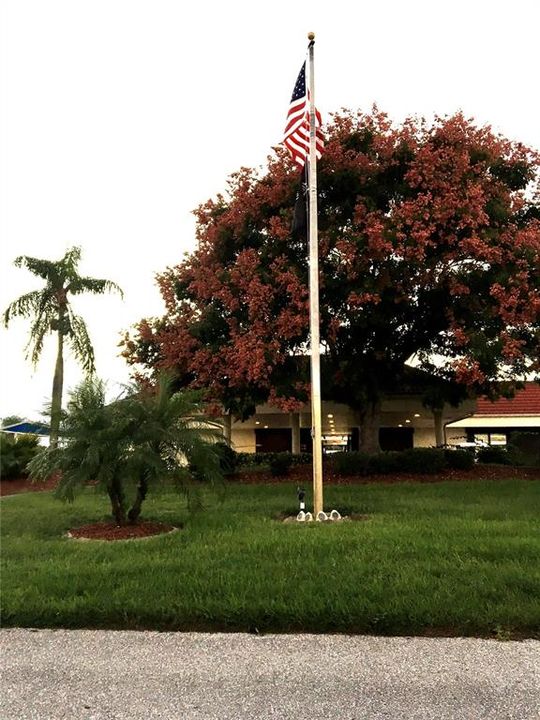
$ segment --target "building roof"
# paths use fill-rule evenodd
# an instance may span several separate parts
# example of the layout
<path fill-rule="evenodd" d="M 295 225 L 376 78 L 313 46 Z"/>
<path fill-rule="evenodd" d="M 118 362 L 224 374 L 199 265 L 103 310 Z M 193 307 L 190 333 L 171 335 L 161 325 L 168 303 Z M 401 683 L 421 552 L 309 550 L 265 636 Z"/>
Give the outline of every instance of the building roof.
<path fill-rule="evenodd" d="M 536 416 L 540 415 L 540 385 L 533 382 L 526 383 L 524 390 L 517 391 L 514 397 L 509 399 L 501 398 L 495 401 L 491 401 L 480 397 L 477 401 L 477 407 L 474 416 L 492 417 L 509 416 Z"/>
<path fill-rule="evenodd" d="M 3 432 L 18 434 L 31 434 L 43 436 L 49 435 L 50 431 L 49 427 L 42 423 L 37 423 L 26 420 L 21 422 L 17 423 L 1 428 L 2 433 Z"/>

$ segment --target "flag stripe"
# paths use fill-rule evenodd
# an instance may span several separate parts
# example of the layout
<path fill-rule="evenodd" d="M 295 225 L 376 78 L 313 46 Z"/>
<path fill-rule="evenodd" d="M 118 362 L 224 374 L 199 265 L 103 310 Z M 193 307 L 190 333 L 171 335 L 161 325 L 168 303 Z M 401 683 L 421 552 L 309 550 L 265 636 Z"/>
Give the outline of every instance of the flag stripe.
<path fill-rule="evenodd" d="M 310 142 L 309 94 L 306 89 L 305 66 L 304 62 L 295 84 L 288 112 L 283 144 L 290 150 L 293 159 L 300 167 L 304 167 L 306 160 L 309 156 Z M 322 122 L 320 113 L 315 108 L 316 142 L 316 155 L 319 160 L 324 147 L 324 136 L 321 129 Z"/>

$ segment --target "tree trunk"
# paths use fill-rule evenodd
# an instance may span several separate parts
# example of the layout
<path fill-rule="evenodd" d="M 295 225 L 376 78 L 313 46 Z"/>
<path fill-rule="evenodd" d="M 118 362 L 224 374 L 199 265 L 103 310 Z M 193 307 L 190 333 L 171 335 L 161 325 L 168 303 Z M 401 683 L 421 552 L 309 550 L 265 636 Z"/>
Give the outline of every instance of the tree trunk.
<path fill-rule="evenodd" d="M 113 482 L 108 489 L 109 498 L 110 498 L 113 517 L 115 518 L 117 525 L 122 526 L 127 525 L 124 493 L 120 482 L 114 479 Z"/>
<path fill-rule="evenodd" d="M 223 435 L 226 441 L 229 446 L 231 444 L 232 434 L 232 416 L 229 412 L 223 416 Z"/>
<path fill-rule="evenodd" d="M 360 437 L 360 451 L 370 453 L 379 453 L 381 450 L 379 442 L 379 434 L 381 415 L 381 402 L 377 400 L 373 402 L 368 403 L 364 409 L 360 413 L 361 418 Z"/>
<path fill-rule="evenodd" d="M 63 312 L 59 313 L 58 330 L 58 346 L 52 392 L 51 411 L 50 444 L 50 448 L 56 449 L 58 445 L 59 432 L 61 416 L 64 368 L 63 357 Z"/>
<path fill-rule="evenodd" d="M 146 497 L 148 490 L 148 482 L 146 476 L 142 476 L 139 480 L 137 487 L 137 491 L 134 503 L 128 513 L 128 519 L 130 524 L 135 524 L 140 516 L 142 505 Z"/>
<path fill-rule="evenodd" d="M 292 454 L 300 454 L 301 447 L 300 440 L 300 417 L 299 413 L 290 413 L 289 418 L 290 416 L 291 436 L 292 434 L 291 443 L 291 448 Z"/>
<path fill-rule="evenodd" d="M 434 423 L 435 427 L 435 431 L 436 447 L 443 447 L 445 444 L 444 430 L 443 419 L 443 408 L 433 409 Z"/>

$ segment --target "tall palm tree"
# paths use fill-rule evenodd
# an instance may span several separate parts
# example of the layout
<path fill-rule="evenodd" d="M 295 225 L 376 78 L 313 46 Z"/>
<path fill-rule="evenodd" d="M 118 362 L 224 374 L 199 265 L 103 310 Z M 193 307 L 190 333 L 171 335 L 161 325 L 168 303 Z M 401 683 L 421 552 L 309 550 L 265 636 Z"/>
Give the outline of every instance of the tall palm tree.
<path fill-rule="evenodd" d="M 9 305 L 4 314 L 4 324 L 6 328 L 13 317 L 32 318 L 27 354 L 35 366 L 38 361 L 42 351 L 45 336 L 52 332 L 57 333 L 57 355 L 52 390 L 50 444 L 53 448 L 57 447 L 62 404 L 64 368 L 64 341 L 68 343 L 75 357 L 88 374 L 92 374 L 95 369 L 94 351 L 85 322 L 79 315 L 74 314 L 68 297 L 85 293 L 101 294 L 105 292 L 117 292 L 123 297 L 122 291 L 118 285 L 108 280 L 81 276 L 77 270 L 82 253 L 80 247 L 73 247 L 67 251 L 62 259 L 53 261 L 26 256 L 18 256 L 14 262 L 17 267 L 26 268 L 35 275 L 45 280 L 46 284 L 43 289 L 30 292 L 20 297 Z"/>

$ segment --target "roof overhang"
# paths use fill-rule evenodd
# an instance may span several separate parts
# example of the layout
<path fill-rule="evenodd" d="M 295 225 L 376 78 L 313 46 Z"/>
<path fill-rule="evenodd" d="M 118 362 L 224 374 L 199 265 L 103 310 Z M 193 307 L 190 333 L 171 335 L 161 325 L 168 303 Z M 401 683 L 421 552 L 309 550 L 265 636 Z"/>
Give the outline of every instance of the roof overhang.
<path fill-rule="evenodd" d="M 17 434 L 29 434 L 43 436 L 47 436 L 50 434 L 50 430 L 48 426 L 42 423 L 37 423 L 29 421 L 24 421 L 1 428 L 2 432 Z"/>
<path fill-rule="evenodd" d="M 447 424 L 448 428 L 534 428 L 540 428 L 540 415 L 530 416 L 472 416 Z"/>

